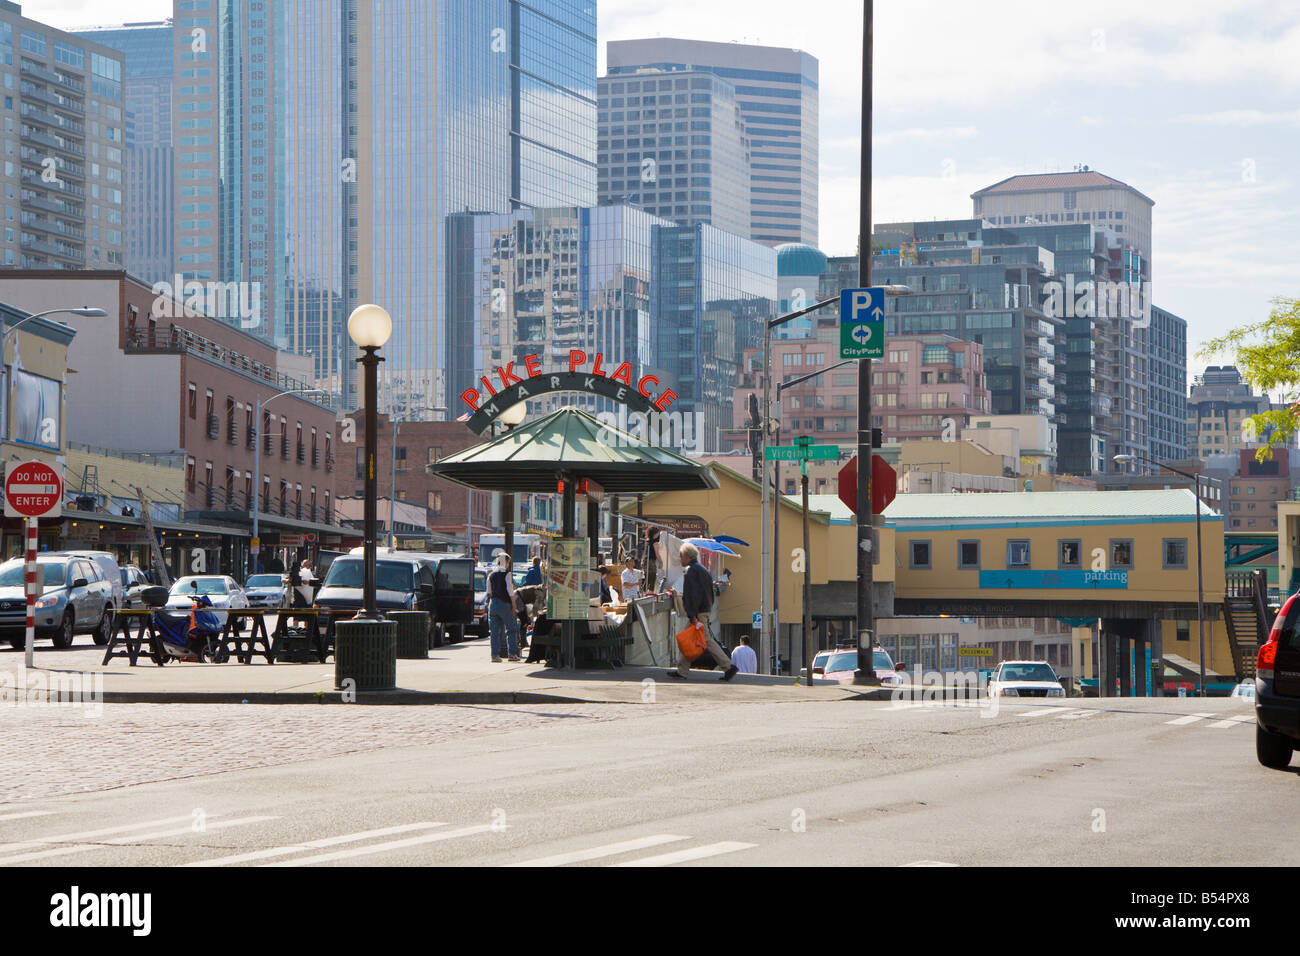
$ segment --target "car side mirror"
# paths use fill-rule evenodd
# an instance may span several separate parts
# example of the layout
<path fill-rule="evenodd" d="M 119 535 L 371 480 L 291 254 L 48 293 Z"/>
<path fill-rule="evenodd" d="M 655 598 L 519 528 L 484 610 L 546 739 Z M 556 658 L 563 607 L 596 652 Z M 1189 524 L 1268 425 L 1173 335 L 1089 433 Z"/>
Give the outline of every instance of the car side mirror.
<path fill-rule="evenodd" d="M 74 579 L 72 586 L 75 588 L 88 586 L 88 581 L 86 578 L 83 577 Z"/>
<path fill-rule="evenodd" d="M 907 666 L 905 662 L 899 662 L 895 664 L 895 670 L 900 671 L 906 670 Z"/>
<path fill-rule="evenodd" d="M 824 667 L 820 666 L 816 666 L 812 669 L 814 674 L 825 674 Z"/>

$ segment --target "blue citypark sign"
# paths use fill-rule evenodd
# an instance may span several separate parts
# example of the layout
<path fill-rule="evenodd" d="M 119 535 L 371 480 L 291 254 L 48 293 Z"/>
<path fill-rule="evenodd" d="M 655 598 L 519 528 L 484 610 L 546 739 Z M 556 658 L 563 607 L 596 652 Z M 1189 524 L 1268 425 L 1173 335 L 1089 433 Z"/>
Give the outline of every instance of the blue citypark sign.
<path fill-rule="evenodd" d="M 840 359 L 884 358 L 884 287 L 871 287 L 859 289 L 846 289 L 841 291 L 840 302 Z"/>
<path fill-rule="evenodd" d="M 1128 589 L 1128 570 L 1097 571 L 1073 569 L 1055 570 L 1009 569 L 1004 570 L 980 570 L 979 575 L 979 588 L 984 589 L 1049 589 L 1072 590 L 1108 589 Z"/>

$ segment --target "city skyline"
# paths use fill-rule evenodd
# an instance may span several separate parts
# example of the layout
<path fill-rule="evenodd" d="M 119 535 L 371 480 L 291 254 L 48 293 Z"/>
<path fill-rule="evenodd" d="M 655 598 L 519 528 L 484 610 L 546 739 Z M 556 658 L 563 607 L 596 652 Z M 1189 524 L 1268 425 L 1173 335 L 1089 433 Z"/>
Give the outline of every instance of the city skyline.
<path fill-rule="evenodd" d="M 972 214 L 971 193 L 1016 173 L 1066 171 L 1080 163 L 1132 185 L 1155 200 L 1152 256 L 1162 262 L 1155 298 L 1189 322 L 1189 373 L 1226 359 L 1197 359 L 1199 343 L 1240 324 L 1265 318 L 1273 296 L 1300 294 L 1291 265 L 1300 258 L 1300 241 L 1287 231 L 1285 209 L 1300 199 L 1300 185 L 1286 161 L 1300 140 L 1300 114 L 1290 104 L 1300 83 L 1300 63 L 1286 53 L 1300 35 L 1300 12 L 1282 13 L 1257 0 L 1182 4 L 1176 10 L 1140 9 L 1111 0 L 1061 11 L 1048 22 L 1018 12 L 1029 3 L 1010 3 L 996 19 L 977 8 L 932 1 L 878 9 L 875 29 L 874 220 L 882 221 L 963 218 Z M 820 61 L 820 248 L 830 256 L 853 254 L 857 239 L 860 28 L 857 8 L 814 0 L 810 16 L 790 19 L 783 10 L 723 1 L 704 8 L 680 0 L 667 0 L 650 8 L 623 0 L 605 0 L 598 8 L 598 72 L 605 72 L 605 43 L 612 40 L 668 36 L 786 45 L 808 51 Z M 170 0 L 56 0 L 24 6 L 25 14 L 65 29 L 169 16 Z M 1226 247 L 1213 274 L 1203 269 L 1205 236 Z M 841 30 L 826 30 L 824 14 L 845 14 Z M 942 33 L 924 32 L 924 44 L 910 39 L 937 21 L 948 25 Z M 1140 97 L 1147 109 L 1120 108 L 1123 96 Z M 1168 27 L 1177 22 L 1179 40 L 1171 41 Z"/>

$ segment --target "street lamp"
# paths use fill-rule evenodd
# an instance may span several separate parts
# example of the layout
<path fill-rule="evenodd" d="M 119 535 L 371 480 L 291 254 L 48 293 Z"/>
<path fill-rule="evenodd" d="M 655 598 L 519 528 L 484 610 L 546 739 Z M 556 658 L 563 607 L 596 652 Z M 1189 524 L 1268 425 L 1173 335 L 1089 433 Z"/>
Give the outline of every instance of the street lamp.
<path fill-rule="evenodd" d="M 1202 552 L 1200 475 L 1181 470 L 1167 464 L 1145 456 L 1132 454 L 1117 454 L 1111 459 L 1117 464 L 1124 464 L 1141 460 L 1192 480 L 1194 484 L 1196 533 L 1197 570 L 1199 653 L 1199 695 L 1205 698 L 1206 690 L 1205 639 L 1204 622 L 1205 624 L 1202 560 Z M 1163 673 L 1160 684 L 1163 686 Z"/>
<path fill-rule="evenodd" d="M 278 398 L 290 394 L 328 394 L 322 389 L 312 388 L 308 389 L 289 389 L 273 395 L 264 402 L 258 393 L 256 400 L 256 411 L 253 426 L 256 434 L 254 464 L 253 493 L 251 505 L 252 517 L 252 544 L 250 551 L 253 558 L 255 570 L 260 570 L 258 564 L 260 557 L 259 516 L 261 493 L 261 481 L 260 462 L 264 436 L 255 431 L 261 427 L 263 407 Z"/>
<path fill-rule="evenodd" d="M 377 417 L 377 368 L 381 359 L 376 352 L 389 341 L 392 331 L 392 321 L 388 312 L 375 304 L 360 305 L 350 314 L 347 325 L 349 337 L 364 353 L 356 361 L 363 366 L 365 419 L 364 550 L 363 606 L 356 618 L 377 619 L 376 590 L 377 486 L 376 481 Z"/>
<path fill-rule="evenodd" d="M 3 342 L 4 346 L 3 351 L 7 353 L 9 337 L 15 334 L 21 326 L 34 319 L 56 314 L 66 314 L 84 317 L 107 317 L 107 312 L 103 309 L 95 307 L 85 306 L 81 307 L 51 309 L 31 314 L 10 326 L 5 330 Z M 15 376 L 11 373 L 9 377 L 9 400 L 7 404 L 11 410 L 13 405 L 12 400 Z M 11 438 L 13 429 L 8 426 L 10 422 L 6 421 L 6 437 Z M 11 411 L 7 417 L 12 417 Z"/>

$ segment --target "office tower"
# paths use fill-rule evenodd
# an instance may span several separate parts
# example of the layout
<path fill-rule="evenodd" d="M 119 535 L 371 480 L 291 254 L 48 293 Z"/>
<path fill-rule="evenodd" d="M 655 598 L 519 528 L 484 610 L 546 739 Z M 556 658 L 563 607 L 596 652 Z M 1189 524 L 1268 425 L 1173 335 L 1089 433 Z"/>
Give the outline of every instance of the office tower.
<path fill-rule="evenodd" d="M 2 265 L 49 269 L 121 268 L 125 252 L 124 183 L 126 118 L 122 87 L 123 57 L 118 51 L 23 17 L 19 5 L 0 0 L 0 70 L 3 74 L 3 102 L 6 137 L 3 174 L 4 222 Z"/>
<path fill-rule="evenodd" d="M 751 222 L 750 184 L 744 173 L 752 159 L 733 84 L 709 72 L 685 71 L 666 75 L 654 72 L 601 78 L 599 85 L 599 201 L 602 205 L 628 203 L 685 225 L 707 223 L 732 234 L 748 236 Z"/>
<path fill-rule="evenodd" d="M 1235 457 L 1240 450 L 1255 449 L 1264 443 L 1267 432 L 1259 433 L 1247 422 L 1251 416 L 1284 407 L 1270 402 L 1268 395 L 1257 395 L 1242 378 L 1236 366 L 1209 366 L 1192 384 L 1185 404 L 1187 446 L 1179 456 L 1204 461 L 1217 454 L 1228 454 Z"/>
<path fill-rule="evenodd" d="M 1153 201 L 1129 185 L 1082 166 L 1072 172 L 1014 176 L 972 193 L 974 214 L 999 227 L 1053 227 L 1082 223 L 1104 230 L 1106 262 L 1088 262 L 1092 274 L 1076 276 L 1129 287 L 1141 310 L 1113 307 L 1108 314 L 1065 316 L 1062 353 L 1074 359 L 1068 390 L 1076 399 L 1060 430 L 1062 471 L 1081 473 L 1117 470 L 1110 459 L 1117 454 L 1148 454 L 1151 442 L 1147 412 L 1148 359 L 1141 334 L 1150 322 L 1152 264 L 1151 245 Z M 1090 424 L 1083 405 L 1101 405 L 1090 396 L 1108 398 L 1109 408 L 1093 407 Z M 1085 383 L 1085 363 L 1091 363 L 1094 372 L 1091 382 Z M 1093 253 L 1100 256 L 1103 251 L 1094 244 Z M 1073 273 L 1064 269 L 1062 282 Z"/>
<path fill-rule="evenodd" d="M 173 21 L 166 20 L 78 30 L 75 35 L 121 52 L 123 59 L 123 86 L 126 115 L 125 157 L 125 269 L 132 275 L 147 282 L 172 281 L 176 271 L 174 234 L 175 192 L 175 141 L 173 133 Z"/>
<path fill-rule="evenodd" d="M 609 80 L 641 74 L 643 83 L 648 72 L 674 74 L 690 72 L 714 74 L 732 84 L 749 143 L 750 157 L 749 168 L 751 215 L 748 238 L 774 246 L 788 242 L 818 243 L 818 60 L 799 50 L 739 44 L 664 38 L 611 41 L 606 48 Z"/>
<path fill-rule="evenodd" d="M 824 253 L 812 246 L 800 243 L 787 243 L 776 247 L 778 284 L 778 315 L 801 310 L 819 301 L 819 287 L 821 276 L 827 272 L 828 260 Z M 792 321 L 772 331 L 775 339 L 802 338 L 813 335 L 815 327 L 815 316 L 810 314 Z"/>
<path fill-rule="evenodd" d="M 1150 326 L 1138 333 L 1143 337 L 1147 359 L 1147 410 L 1149 422 L 1150 457 L 1160 461 L 1175 462 L 1187 459 L 1187 324 L 1185 320 L 1152 304 Z"/>

